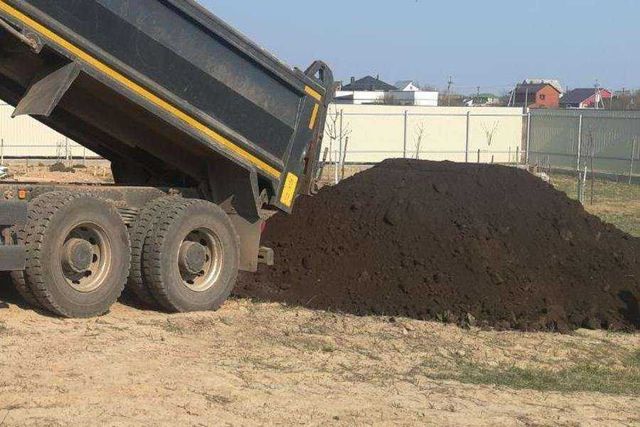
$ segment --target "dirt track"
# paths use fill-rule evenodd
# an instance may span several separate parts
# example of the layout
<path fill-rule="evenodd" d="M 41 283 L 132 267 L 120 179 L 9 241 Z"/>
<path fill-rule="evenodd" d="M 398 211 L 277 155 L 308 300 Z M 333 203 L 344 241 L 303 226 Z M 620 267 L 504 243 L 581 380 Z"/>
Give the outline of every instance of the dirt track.
<path fill-rule="evenodd" d="M 16 300 L 0 289 L 0 313 L 0 425 L 141 425 L 289 424 L 504 425 L 597 424 L 608 425 L 640 423 L 640 400 L 635 396 L 583 392 L 533 391 L 486 385 L 472 385 L 450 379 L 461 360 L 488 366 L 512 365 L 551 369 L 568 367 L 596 355 L 602 364 L 619 368 L 629 353 L 640 347 L 640 336 L 584 331 L 575 336 L 465 330 L 452 326 L 401 319 L 355 317 L 239 300 L 229 302 L 220 312 L 171 316 L 118 304 L 108 316 L 93 320 L 58 320 L 15 306 Z"/>

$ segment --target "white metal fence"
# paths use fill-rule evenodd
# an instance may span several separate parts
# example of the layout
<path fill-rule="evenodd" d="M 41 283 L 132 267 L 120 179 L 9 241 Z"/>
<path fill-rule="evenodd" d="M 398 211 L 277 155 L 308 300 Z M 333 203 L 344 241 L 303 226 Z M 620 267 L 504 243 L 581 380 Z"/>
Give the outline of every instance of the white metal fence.
<path fill-rule="evenodd" d="M 324 141 L 325 160 L 333 164 L 373 164 L 388 158 L 414 158 L 438 161 L 495 163 L 522 163 L 526 154 L 521 148 L 527 144 L 526 138 L 529 116 L 516 108 L 487 108 L 407 107 L 371 105 L 332 105 L 329 110 Z"/>
<path fill-rule="evenodd" d="M 39 158 L 44 159 L 97 158 L 98 156 L 84 147 L 28 116 L 23 116 L 12 118 L 13 107 L 4 103 L 0 103 L 0 161 L 11 158 Z"/>

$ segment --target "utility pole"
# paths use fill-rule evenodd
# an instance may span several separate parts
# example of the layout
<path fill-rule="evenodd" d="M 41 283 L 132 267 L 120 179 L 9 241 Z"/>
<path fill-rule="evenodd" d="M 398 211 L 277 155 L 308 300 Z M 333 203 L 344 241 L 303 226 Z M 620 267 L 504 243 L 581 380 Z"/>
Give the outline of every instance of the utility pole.
<path fill-rule="evenodd" d="M 452 76 L 449 76 L 447 91 L 447 105 L 450 106 L 451 104 L 451 88 L 453 84 Z"/>
<path fill-rule="evenodd" d="M 600 104 L 601 100 L 600 93 L 600 88 L 598 79 L 596 79 L 595 84 L 594 104 L 594 108 L 597 110 L 600 109 Z"/>

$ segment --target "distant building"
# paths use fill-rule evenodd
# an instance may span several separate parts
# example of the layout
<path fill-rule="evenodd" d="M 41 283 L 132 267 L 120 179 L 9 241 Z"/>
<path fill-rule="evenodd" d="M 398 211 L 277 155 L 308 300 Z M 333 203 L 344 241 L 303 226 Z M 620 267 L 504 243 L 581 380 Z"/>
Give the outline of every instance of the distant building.
<path fill-rule="evenodd" d="M 435 91 L 392 91 L 387 93 L 387 103 L 395 105 L 418 106 L 429 106 L 433 107 L 438 106 L 439 100 L 439 92 Z"/>
<path fill-rule="evenodd" d="M 421 91 L 421 89 L 414 81 L 408 80 L 403 80 L 405 81 L 400 81 L 395 84 L 395 86 L 398 90 L 408 92 L 416 92 Z"/>
<path fill-rule="evenodd" d="M 359 105 L 368 104 L 381 104 L 396 105 L 419 106 L 438 106 L 439 93 L 434 91 L 421 91 L 419 87 L 412 81 L 401 81 L 395 86 L 382 81 L 379 77 L 367 76 L 358 80 L 352 78 L 350 83 L 341 87 L 336 93 L 334 100 L 335 103 L 346 104 L 355 104 Z"/>
<path fill-rule="evenodd" d="M 341 88 L 341 91 L 362 91 L 375 92 L 373 91 L 385 92 L 394 90 L 398 90 L 398 88 L 383 81 L 378 77 L 367 76 L 358 80 L 353 77 L 351 79 L 351 83 L 346 85 Z"/>
<path fill-rule="evenodd" d="M 510 104 L 511 106 L 532 108 L 553 109 L 559 108 L 560 102 L 560 97 L 561 93 L 559 89 L 548 83 L 537 83 L 533 84 L 527 83 L 517 84 L 515 91 L 512 92 Z"/>
<path fill-rule="evenodd" d="M 554 87 L 562 94 L 565 92 L 559 80 L 555 79 L 543 79 L 535 78 L 533 79 L 527 79 L 522 83 L 529 84 L 549 84 Z"/>
<path fill-rule="evenodd" d="M 577 108 L 581 109 L 594 108 L 604 108 L 604 101 L 612 99 L 612 92 L 606 89 L 582 88 L 576 88 L 566 93 L 560 100 L 560 106 L 564 108 Z"/>
<path fill-rule="evenodd" d="M 470 98 L 466 98 L 464 101 L 465 105 L 469 107 L 478 106 L 499 106 L 501 101 L 499 97 L 493 94 L 483 94 L 481 93 Z"/>

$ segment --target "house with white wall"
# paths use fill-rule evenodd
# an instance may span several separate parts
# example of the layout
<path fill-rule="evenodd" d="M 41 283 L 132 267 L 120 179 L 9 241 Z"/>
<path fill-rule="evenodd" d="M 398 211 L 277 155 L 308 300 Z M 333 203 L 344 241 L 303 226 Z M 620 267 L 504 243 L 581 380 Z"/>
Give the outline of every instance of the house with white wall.
<path fill-rule="evenodd" d="M 350 83 L 341 87 L 336 93 L 334 102 L 340 104 L 362 105 L 379 104 L 395 105 L 418 106 L 438 106 L 439 93 L 434 91 L 423 91 L 412 81 L 400 81 L 394 86 L 383 81 L 378 77 L 367 76 L 358 80 L 352 78 Z"/>

